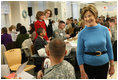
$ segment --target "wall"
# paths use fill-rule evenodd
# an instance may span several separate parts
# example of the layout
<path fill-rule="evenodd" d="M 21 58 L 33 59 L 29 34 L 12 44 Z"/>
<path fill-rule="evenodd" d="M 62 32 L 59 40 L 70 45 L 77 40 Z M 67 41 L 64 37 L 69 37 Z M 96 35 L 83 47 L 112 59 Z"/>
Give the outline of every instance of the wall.
<path fill-rule="evenodd" d="M 72 17 L 72 6 L 70 1 L 67 1 L 66 4 L 66 17 L 68 18 Z"/>
<path fill-rule="evenodd" d="M 79 17 L 78 4 L 79 3 L 73 3 L 72 6 L 73 17 L 74 19 L 78 19 Z"/>
<path fill-rule="evenodd" d="M 31 18 L 32 18 L 32 22 L 37 19 L 35 19 L 35 18 L 37 11 L 41 10 L 42 11 L 46 9 L 51 9 L 53 14 L 54 15 L 50 18 L 53 20 L 56 20 L 56 16 L 54 14 L 54 8 L 58 8 L 58 11 L 57 20 L 60 19 L 65 21 L 67 18 L 72 17 L 76 18 L 80 17 L 80 8 L 84 8 L 82 7 L 86 5 L 84 4 L 83 4 L 78 1 L 77 0 L 75 5 L 74 3 L 72 7 L 72 5 L 71 2 L 67 1 L 68 2 L 62 1 L 64 2 L 60 1 L 27 1 L 29 2 L 25 1 L 9 1 L 8 4 L 10 8 L 9 9 L 9 13 L 5 15 L 6 14 L 1 14 L 1 24 L 2 28 L 4 26 L 8 27 L 13 24 L 14 25 L 15 25 L 20 22 L 25 26 L 26 26 L 27 29 L 29 29 L 30 19 L 28 15 L 26 19 L 25 20 L 22 16 L 22 11 L 25 10 L 26 10 L 28 14 L 28 7 L 32 7 L 33 14 Z M 95 3 L 97 10 L 98 8 L 99 16 L 103 15 L 106 16 L 107 14 L 107 12 L 110 16 L 114 16 L 117 15 L 117 5 L 116 7 L 117 3 L 115 2 L 105 3 L 99 2 L 97 2 Z M 108 6 L 109 7 L 108 10 L 104 11 L 106 10 L 103 10 L 104 5 L 105 6 Z M 72 10 L 73 7 L 73 12 Z"/>
<path fill-rule="evenodd" d="M 10 13 L 10 6 L 9 2 L 5 1 L 2 1 L 1 4 L 1 27 L 9 27 L 11 21 L 9 21 L 10 17 L 9 15 Z"/>
<path fill-rule="evenodd" d="M 80 2 L 78 0 L 77 4 L 78 2 L 78 18 L 82 17 L 80 15 Z"/>
<path fill-rule="evenodd" d="M 65 21 L 66 21 L 67 17 L 67 12 L 66 11 L 67 7 L 66 6 L 66 2 L 61 2 L 61 7 L 60 5 L 61 8 L 60 13 L 61 11 L 61 15 L 60 15 L 62 20 Z"/>
<path fill-rule="evenodd" d="M 20 3 L 20 22 L 28 29 L 29 29 L 29 25 L 30 25 L 28 22 L 29 18 L 28 20 L 28 6 L 27 1 L 22 1 L 18 2 Z M 23 18 L 22 13 L 23 10 L 26 10 L 27 14 L 27 17 L 25 18 Z"/>
<path fill-rule="evenodd" d="M 10 3 L 10 9 L 11 7 L 10 11 L 9 16 L 11 16 L 11 18 L 9 17 L 10 20 L 8 21 L 11 21 L 10 25 L 17 25 L 17 23 L 20 23 L 26 27 L 26 29 L 29 29 L 28 17 L 28 13 L 27 6 L 28 6 L 26 1 L 19 1 L 21 2 L 17 1 L 13 1 L 11 2 Z M 26 10 L 27 14 L 27 17 L 25 18 L 23 18 L 22 13 L 23 10 Z"/>
<path fill-rule="evenodd" d="M 20 3 L 17 1 L 12 1 L 14 2 L 10 2 L 10 11 L 9 16 L 11 16 L 10 21 L 12 22 L 9 24 L 15 25 L 20 22 L 21 18 L 20 20 Z"/>

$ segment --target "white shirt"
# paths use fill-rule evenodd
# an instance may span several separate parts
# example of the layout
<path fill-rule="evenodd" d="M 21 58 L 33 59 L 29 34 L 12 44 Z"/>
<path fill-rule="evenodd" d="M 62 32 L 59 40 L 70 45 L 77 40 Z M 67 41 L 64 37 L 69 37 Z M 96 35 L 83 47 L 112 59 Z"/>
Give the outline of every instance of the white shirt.
<path fill-rule="evenodd" d="M 17 32 L 14 30 L 13 29 L 11 33 L 12 41 L 16 41 L 17 36 Z"/>
<path fill-rule="evenodd" d="M 57 30 L 58 28 L 58 22 L 52 24 L 53 31 Z"/>
<path fill-rule="evenodd" d="M 47 25 L 47 28 L 49 24 L 49 20 L 44 20 L 46 25 Z"/>

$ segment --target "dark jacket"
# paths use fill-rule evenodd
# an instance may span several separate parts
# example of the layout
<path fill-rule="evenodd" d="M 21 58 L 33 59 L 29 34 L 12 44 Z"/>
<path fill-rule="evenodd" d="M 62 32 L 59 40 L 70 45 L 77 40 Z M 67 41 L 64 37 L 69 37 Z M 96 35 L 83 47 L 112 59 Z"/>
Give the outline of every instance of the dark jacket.
<path fill-rule="evenodd" d="M 45 48 L 45 46 L 47 43 L 47 41 L 46 40 L 41 38 L 41 37 L 38 36 L 34 43 L 34 45 L 35 53 L 38 55 L 37 49 L 38 50 L 42 48 Z M 35 68 L 35 72 L 37 72 L 42 69 L 42 65 L 44 61 L 45 58 L 43 57 L 39 57 L 41 56 L 34 58 L 34 64 L 36 67 Z"/>
<path fill-rule="evenodd" d="M 16 43 L 17 48 L 21 48 L 22 42 L 23 44 L 23 41 L 29 38 L 29 35 L 27 34 L 20 34 L 17 36 Z"/>
<path fill-rule="evenodd" d="M 47 41 L 46 40 L 41 38 L 41 37 L 38 36 L 34 43 L 35 53 L 39 54 L 38 53 L 37 50 L 42 49 L 40 48 L 45 48 L 45 46 L 47 43 Z"/>
<path fill-rule="evenodd" d="M 48 26 L 46 25 L 47 34 L 48 38 L 53 36 L 53 31 L 52 26 L 52 22 L 49 18 L 49 22 Z"/>

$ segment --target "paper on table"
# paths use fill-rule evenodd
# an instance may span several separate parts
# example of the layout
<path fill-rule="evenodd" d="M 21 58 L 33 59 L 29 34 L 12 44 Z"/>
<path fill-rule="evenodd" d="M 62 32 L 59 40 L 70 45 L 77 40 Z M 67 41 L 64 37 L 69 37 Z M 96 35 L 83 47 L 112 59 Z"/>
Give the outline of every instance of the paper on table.
<path fill-rule="evenodd" d="M 33 79 L 35 77 L 30 74 L 24 71 L 23 71 L 18 75 L 23 79 Z"/>
<path fill-rule="evenodd" d="M 38 55 L 42 57 L 47 57 L 47 55 L 45 51 L 45 48 L 42 48 L 38 50 Z"/>
<path fill-rule="evenodd" d="M 5 76 L 10 74 L 10 70 L 7 64 L 5 64 L 3 65 L 2 63 L 1 68 L 1 77 Z"/>
<path fill-rule="evenodd" d="M 18 70 L 16 72 L 17 77 L 18 75 L 19 74 L 23 71 L 25 66 L 27 65 L 28 61 L 26 61 L 26 62 L 19 66 Z"/>
<path fill-rule="evenodd" d="M 69 42 L 73 47 L 77 47 L 77 40 L 74 40 Z"/>

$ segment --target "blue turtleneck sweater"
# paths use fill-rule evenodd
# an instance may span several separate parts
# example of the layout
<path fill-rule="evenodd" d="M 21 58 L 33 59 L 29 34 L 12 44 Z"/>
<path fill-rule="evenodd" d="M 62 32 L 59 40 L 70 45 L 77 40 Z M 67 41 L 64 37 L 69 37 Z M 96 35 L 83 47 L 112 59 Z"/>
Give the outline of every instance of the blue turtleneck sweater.
<path fill-rule="evenodd" d="M 106 64 L 108 62 L 110 61 L 108 60 L 113 60 L 113 52 L 110 38 L 108 29 L 106 29 L 108 28 L 99 24 L 96 25 L 98 26 L 89 27 L 85 26 L 85 28 L 80 32 L 78 36 L 77 51 L 77 60 L 79 65 L 84 64 L 84 63 L 92 66 L 98 66 Z M 95 52 L 98 51 L 107 51 L 107 53 L 105 54 L 100 55 L 102 56 L 98 56 L 92 55 L 84 54 L 84 52 Z"/>

